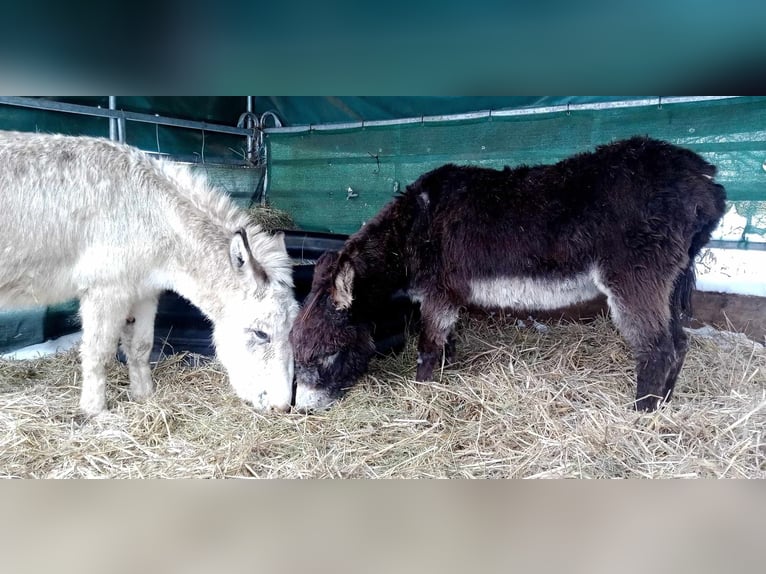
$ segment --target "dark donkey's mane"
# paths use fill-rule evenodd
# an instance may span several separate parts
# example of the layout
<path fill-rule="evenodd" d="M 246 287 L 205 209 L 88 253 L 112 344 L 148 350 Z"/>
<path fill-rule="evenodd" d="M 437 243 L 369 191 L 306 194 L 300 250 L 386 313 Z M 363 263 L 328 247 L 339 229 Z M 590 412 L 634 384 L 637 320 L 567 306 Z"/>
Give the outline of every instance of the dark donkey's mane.
<path fill-rule="evenodd" d="M 407 288 L 412 251 L 407 240 L 411 235 L 411 231 L 418 208 L 410 194 L 399 194 L 371 220 L 349 238 L 339 254 L 334 268 L 342 271 L 345 266 L 353 275 L 350 279 L 352 297 L 351 310 L 357 321 L 365 321 L 375 309 L 395 291 Z"/>

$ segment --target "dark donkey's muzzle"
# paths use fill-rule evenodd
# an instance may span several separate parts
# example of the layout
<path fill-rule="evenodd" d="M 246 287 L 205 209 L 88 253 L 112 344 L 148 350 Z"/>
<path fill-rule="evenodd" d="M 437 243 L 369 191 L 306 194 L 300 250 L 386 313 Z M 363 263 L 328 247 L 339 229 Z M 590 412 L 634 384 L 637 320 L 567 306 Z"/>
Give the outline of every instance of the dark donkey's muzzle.
<path fill-rule="evenodd" d="M 329 390 L 321 386 L 322 382 L 317 367 L 309 367 L 296 364 L 295 369 L 295 377 L 293 405 L 296 410 L 300 412 L 306 412 L 310 410 L 324 409 L 330 406 L 336 399 Z"/>

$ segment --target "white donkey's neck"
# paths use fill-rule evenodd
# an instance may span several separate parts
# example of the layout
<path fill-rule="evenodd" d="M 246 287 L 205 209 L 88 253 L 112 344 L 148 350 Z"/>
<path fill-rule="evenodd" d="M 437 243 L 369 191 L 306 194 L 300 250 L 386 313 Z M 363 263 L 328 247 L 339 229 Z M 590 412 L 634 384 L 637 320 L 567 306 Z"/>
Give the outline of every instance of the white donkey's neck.
<path fill-rule="evenodd" d="M 169 189 L 166 198 L 168 202 L 167 211 L 174 252 L 165 258 L 167 268 L 158 273 L 158 278 L 165 288 L 172 289 L 190 301 L 214 322 L 220 319 L 229 296 L 241 290 L 242 286 L 230 260 L 230 243 L 237 229 L 246 229 L 252 254 L 276 280 L 292 284 L 290 260 L 283 248 L 279 248 L 271 236 L 261 231 L 259 227 L 253 224 L 245 211 L 237 207 L 227 195 L 214 192 L 201 173 L 193 174 L 187 167 L 159 162 L 158 166 L 179 186 L 175 189 Z"/>
<path fill-rule="evenodd" d="M 186 214 L 177 225 L 171 225 L 173 236 L 171 243 L 173 252 L 163 256 L 164 264 L 154 277 L 160 288 L 173 290 L 196 306 L 214 323 L 222 318 L 226 301 L 230 300 L 231 294 L 243 290 L 243 285 L 231 265 L 229 246 L 233 233 L 210 222 L 190 218 Z"/>

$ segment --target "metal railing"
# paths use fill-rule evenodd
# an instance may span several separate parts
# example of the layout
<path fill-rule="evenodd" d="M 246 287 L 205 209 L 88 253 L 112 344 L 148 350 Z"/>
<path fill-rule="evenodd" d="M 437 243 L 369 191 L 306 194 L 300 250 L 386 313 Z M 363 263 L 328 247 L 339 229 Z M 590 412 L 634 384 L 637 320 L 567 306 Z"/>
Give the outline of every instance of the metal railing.
<path fill-rule="evenodd" d="M 607 102 L 598 102 L 575 104 L 569 104 L 500 110 L 487 110 L 465 113 L 444 115 L 426 116 L 381 120 L 336 123 L 314 124 L 284 127 L 263 128 L 265 133 L 293 133 L 321 131 L 359 129 L 367 127 L 392 126 L 409 124 L 460 121 L 485 118 L 523 116 L 577 111 L 582 110 L 602 110 L 639 107 L 656 106 L 684 103 L 691 103 L 711 101 L 743 97 L 741 96 L 698 96 L 666 97 L 659 96 L 634 100 L 619 100 Z"/>
<path fill-rule="evenodd" d="M 188 120 L 143 113 L 120 110 L 116 109 L 116 97 L 110 96 L 110 109 L 94 106 L 88 106 L 35 98 L 15 96 L 0 96 L 0 104 L 36 109 L 107 118 L 116 120 L 119 134 L 119 125 L 122 124 L 124 133 L 124 126 L 126 121 L 140 122 L 168 126 L 248 137 L 257 137 L 256 127 L 238 127 L 192 120 Z"/>

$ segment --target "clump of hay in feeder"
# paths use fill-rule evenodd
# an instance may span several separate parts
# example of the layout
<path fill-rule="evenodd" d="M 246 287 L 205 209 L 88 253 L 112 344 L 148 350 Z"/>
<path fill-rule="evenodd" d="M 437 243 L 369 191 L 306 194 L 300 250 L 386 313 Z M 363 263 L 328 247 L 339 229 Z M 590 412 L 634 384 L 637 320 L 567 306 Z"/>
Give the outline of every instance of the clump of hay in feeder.
<path fill-rule="evenodd" d="M 111 365 L 107 393 L 110 412 L 84 422 L 76 410 L 81 385 L 77 352 L 25 362 L 0 361 L 0 474 L 17 477 L 648 477 L 766 477 L 766 455 L 763 437 L 766 420 L 766 350 L 742 337 L 711 337 L 702 333 L 692 335 L 690 350 L 672 402 L 655 413 L 639 414 L 630 408 L 635 390 L 633 357 L 609 321 L 602 318 L 590 323 L 528 323 L 522 327 L 500 318 L 466 317 L 459 327 L 457 364 L 437 370 L 435 383 L 415 383 L 415 343 L 412 339 L 401 354 L 374 360 L 369 374 L 338 404 L 326 411 L 310 415 L 257 414 L 232 394 L 219 363 L 210 361 L 191 368 L 187 357 L 168 357 L 153 369 L 159 390 L 145 405 L 126 400 L 127 372 L 122 364 Z"/>
<path fill-rule="evenodd" d="M 259 206 L 251 206 L 247 211 L 250 216 L 256 223 L 260 224 L 263 229 L 267 231 L 273 231 L 281 229 L 291 229 L 295 228 L 295 223 L 292 217 L 288 212 L 268 206 Z"/>

